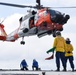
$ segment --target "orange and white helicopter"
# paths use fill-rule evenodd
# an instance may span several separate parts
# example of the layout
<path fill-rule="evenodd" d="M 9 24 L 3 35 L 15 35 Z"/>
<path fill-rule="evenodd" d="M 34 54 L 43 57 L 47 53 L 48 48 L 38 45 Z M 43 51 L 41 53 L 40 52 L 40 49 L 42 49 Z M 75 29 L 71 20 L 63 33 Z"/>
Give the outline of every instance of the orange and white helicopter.
<path fill-rule="evenodd" d="M 32 6 L 21 5 L 6 3 L 0 2 L 0 5 L 4 5 L 18 7 L 24 8 L 25 7 L 34 8 L 39 10 L 35 11 L 36 10 L 28 11 L 30 12 L 26 15 L 22 16 L 19 20 L 20 24 L 19 28 L 18 28 L 13 32 L 8 35 L 7 35 L 5 31 L 4 26 L 1 22 L 0 25 L 0 29 L 1 31 L 0 40 L 13 42 L 19 38 L 23 37 L 22 38 L 21 44 L 25 45 L 23 44 L 25 44 L 24 39 L 25 36 L 37 35 L 39 38 L 44 36 L 47 35 L 53 34 L 54 37 L 57 30 L 58 31 L 62 31 L 63 30 L 63 26 L 66 22 L 67 24 L 67 22 L 70 17 L 69 15 L 62 14 L 61 12 L 54 10 L 50 9 L 50 7 L 44 7 L 40 4 L 40 0 L 37 0 L 35 1 L 39 4 L 35 6 Z"/>

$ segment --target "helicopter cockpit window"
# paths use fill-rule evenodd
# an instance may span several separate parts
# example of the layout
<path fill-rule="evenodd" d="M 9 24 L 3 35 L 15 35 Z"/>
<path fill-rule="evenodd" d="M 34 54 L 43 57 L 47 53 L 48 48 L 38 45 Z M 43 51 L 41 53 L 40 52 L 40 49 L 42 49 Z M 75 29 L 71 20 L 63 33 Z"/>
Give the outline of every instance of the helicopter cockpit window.
<path fill-rule="evenodd" d="M 56 14 L 54 10 L 50 10 L 51 18 L 53 18 L 57 15 Z"/>
<path fill-rule="evenodd" d="M 61 12 L 53 10 L 50 10 L 50 13 L 52 22 L 57 23 L 61 23 L 59 22 L 63 20 L 62 19 L 64 18 L 64 16 Z"/>

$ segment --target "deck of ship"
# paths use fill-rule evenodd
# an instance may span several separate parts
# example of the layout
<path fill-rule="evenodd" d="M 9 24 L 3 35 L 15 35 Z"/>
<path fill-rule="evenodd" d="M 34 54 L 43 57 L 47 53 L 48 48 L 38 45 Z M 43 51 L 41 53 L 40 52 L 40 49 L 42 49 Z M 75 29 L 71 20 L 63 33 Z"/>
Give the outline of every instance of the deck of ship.
<path fill-rule="evenodd" d="M 65 72 L 61 71 L 59 72 L 47 70 L 35 71 L 30 70 L 28 71 L 15 70 L 14 68 L 14 70 L 8 69 L 10 70 L 5 70 L 7 69 L 3 70 L 1 68 L 0 73 L 0 75 L 76 75 L 76 71 L 73 72 L 69 71 Z"/>

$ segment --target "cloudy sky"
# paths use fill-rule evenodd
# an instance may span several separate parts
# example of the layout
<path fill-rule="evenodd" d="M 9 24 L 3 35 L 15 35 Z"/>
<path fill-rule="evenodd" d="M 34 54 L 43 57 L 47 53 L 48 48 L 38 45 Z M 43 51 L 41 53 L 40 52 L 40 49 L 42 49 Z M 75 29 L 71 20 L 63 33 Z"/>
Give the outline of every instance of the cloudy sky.
<path fill-rule="evenodd" d="M 23 39 L 21 38 L 14 42 L 6 42 L 0 41 L 0 68 L 3 69 L 20 69 L 20 63 L 22 59 L 26 59 L 26 60 L 28 64 L 28 67 L 31 71 L 32 67 L 31 69 L 32 64 L 32 60 L 35 59 L 39 62 L 39 67 L 40 65 L 41 69 L 49 70 L 53 69 L 54 70 L 56 69 L 55 58 L 55 56 L 53 60 L 45 60 L 45 58 L 50 56 L 51 54 L 52 53 L 46 54 L 46 52 L 47 50 L 51 48 L 52 48 L 54 38 L 50 35 L 50 36 L 48 35 L 41 38 L 36 37 L 38 36 L 33 36 L 25 37 L 25 45 L 20 45 L 20 41 Z M 8 34 L 15 30 L 19 25 L 19 21 L 18 23 L 19 18 L 27 13 L 27 10 L 30 8 L 19 8 L 4 6 L 0 5 L 0 16 L 1 20 L 5 19 L 3 23 L 5 25 L 5 29 L 7 33 Z M 66 39 L 68 36 L 71 40 L 71 42 L 74 47 L 74 64 L 76 61 L 76 8 L 72 9 L 61 9 L 57 8 L 59 9 L 54 9 L 60 11 L 63 13 L 68 14 L 70 15 L 70 19 L 67 24 L 64 25 L 64 31 L 62 31 L 62 36 Z M 45 6 L 52 6 L 50 7 L 60 6 L 64 7 L 65 6 L 74 6 L 76 5 L 76 1 L 74 0 L 71 1 L 67 0 L 41 0 L 41 4 Z M 35 5 L 35 0 L 32 0 L 32 3 L 31 0 L 0 0 L 0 2 L 4 2 L 15 3 L 20 4 Z M 68 69 L 71 69 L 69 63 L 68 64 Z M 62 66 L 61 64 L 61 68 L 62 70 Z M 76 64 L 75 65 L 76 67 Z"/>

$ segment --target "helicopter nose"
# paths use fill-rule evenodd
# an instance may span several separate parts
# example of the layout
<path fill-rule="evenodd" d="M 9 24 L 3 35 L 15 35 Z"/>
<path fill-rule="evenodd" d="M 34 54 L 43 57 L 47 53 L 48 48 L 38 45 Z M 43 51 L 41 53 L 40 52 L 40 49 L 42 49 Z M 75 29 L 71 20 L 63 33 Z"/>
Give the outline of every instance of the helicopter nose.
<path fill-rule="evenodd" d="M 69 15 L 65 15 L 64 19 L 64 23 L 67 23 L 68 19 L 70 19 L 70 16 Z"/>
<path fill-rule="evenodd" d="M 65 16 L 66 19 L 70 19 L 70 16 L 68 15 Z"/>
<path fill-rule="evenodd" d="M 70 16 L 69 15 L 65 15 L 66 20 L 67 19 L 70 19 Z"/>
<path fill-rule="evenodd" d="M 63 26 L 65 23 L 67 23 L 67 22 L 70 18 L 70 16 L 69 15 L 65 15 L 65 16 L 62 21 Z"/>

